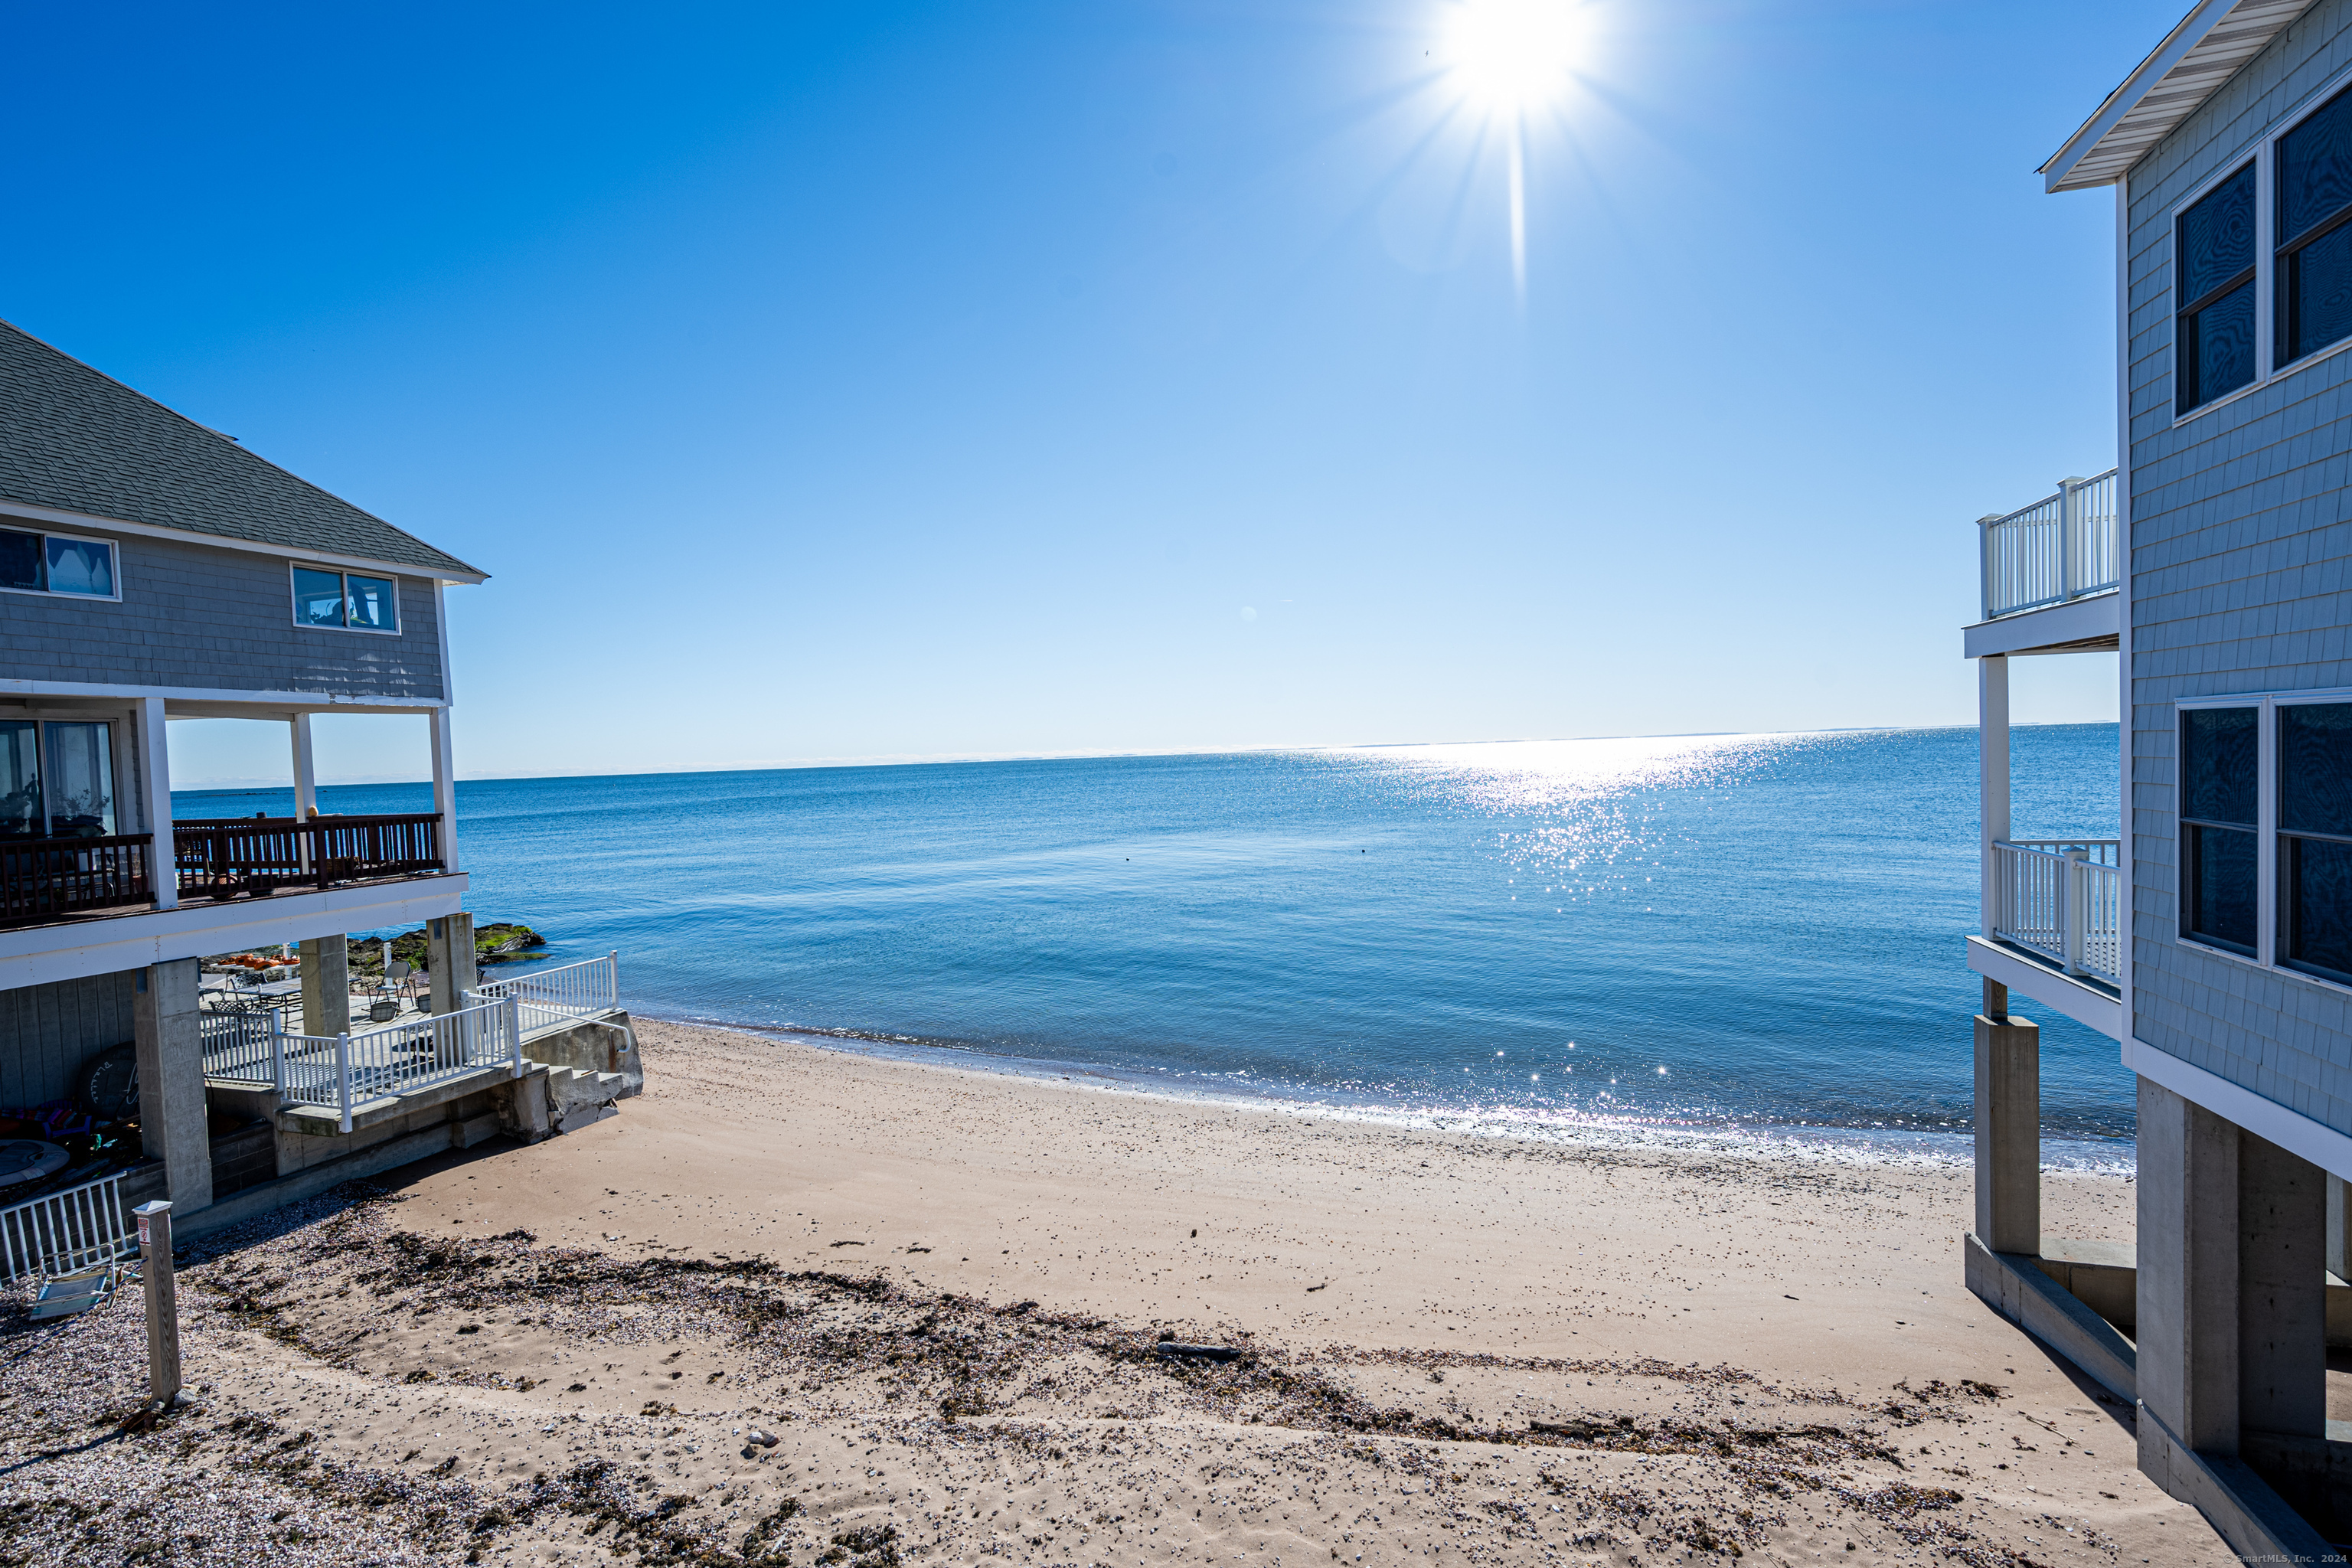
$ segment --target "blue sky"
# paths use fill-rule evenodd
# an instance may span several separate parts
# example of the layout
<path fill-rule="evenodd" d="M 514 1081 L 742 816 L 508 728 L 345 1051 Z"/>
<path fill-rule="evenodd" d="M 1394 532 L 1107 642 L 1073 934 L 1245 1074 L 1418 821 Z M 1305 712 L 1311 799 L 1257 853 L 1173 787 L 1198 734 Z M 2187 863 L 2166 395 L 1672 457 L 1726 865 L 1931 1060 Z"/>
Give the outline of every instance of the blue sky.
<path fill-rule="evenodd" d="M 1505 136 L 1446 68 L 1444 1 L 789 5 L 20 8 L 11 20 L 11 244 L 0 249 L 0 315 L 494 574 L 452 596 L 461 773 L 638 772 L 781 762 L 1967 722 L 1974 705 L 1958 628 L 1974 616 L 1973 520 L 2113 463 L 2111 200 L 2043 195 L 2032 172 L 2178 17 L 2182 4 L 1598 3 L 1587 7 L 1576 79 L 1533 119 L 1527 142 L 1525 296 L 1514 283 Z M 175 725 L 179 773 L 192 780 L 283 775 L 282 730 Z M 2112 719 L 2113 659 L 2070 658 L 2020 673 L 2022 717 Z M 418 776 L 417 725 L 347 719 L 320 741 L 329 777 Z"/>

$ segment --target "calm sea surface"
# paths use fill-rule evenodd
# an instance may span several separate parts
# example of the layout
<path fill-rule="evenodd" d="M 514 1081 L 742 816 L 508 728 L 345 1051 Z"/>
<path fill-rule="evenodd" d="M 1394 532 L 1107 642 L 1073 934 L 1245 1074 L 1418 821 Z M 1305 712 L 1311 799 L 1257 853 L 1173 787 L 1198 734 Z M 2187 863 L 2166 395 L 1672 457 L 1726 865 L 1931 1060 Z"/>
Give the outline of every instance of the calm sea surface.
<path fill-rule="evenodd" d="M 1959 729 L 1400 747 L 1337 751 L 471 782 L 459 786 L 462 847 L 477 920 L 523 920 L 550 937 L 557 959 L 621 951 L 625 1003 L 642 1015 L 748 1025 L 897 1055 L 938 1053 L 1183 1092 L 1272 1098 L 1351 1111 L 1629 1139 L 1801 1140 L 1832 1153 L 1951 1156 L 1966 1150 L 1977 985 L 1961 947 L 1976 919 L 1975 731 Z M 2109 1040 L 2031 1007 L 2042 1026 L 2049 1154 L 2067 1163 L 2128 1164 L 2132 1087 Z M 2016 731 L 2014 830 L 2022 836 L 2116 834 L 2116 731 L 2108 724 Z M 181 792 L 180 816 L 290 811 L 290 791 Z M 328 788 L 329 810 L 425 810 L 425 785 Z"/>

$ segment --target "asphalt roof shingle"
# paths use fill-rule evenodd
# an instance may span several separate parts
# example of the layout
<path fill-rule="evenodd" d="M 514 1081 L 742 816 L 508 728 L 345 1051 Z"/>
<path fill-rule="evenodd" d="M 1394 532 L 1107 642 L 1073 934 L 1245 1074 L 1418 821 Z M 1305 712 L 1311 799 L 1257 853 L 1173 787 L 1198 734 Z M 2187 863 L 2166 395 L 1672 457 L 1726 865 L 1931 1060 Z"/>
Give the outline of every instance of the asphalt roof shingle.
<path fill-rule="evenodd" d="M 0 500 L 294 550 L 346 556 L 475 578 L 478 570 L 299 478 L 7 323 L 0 321 Z"/>

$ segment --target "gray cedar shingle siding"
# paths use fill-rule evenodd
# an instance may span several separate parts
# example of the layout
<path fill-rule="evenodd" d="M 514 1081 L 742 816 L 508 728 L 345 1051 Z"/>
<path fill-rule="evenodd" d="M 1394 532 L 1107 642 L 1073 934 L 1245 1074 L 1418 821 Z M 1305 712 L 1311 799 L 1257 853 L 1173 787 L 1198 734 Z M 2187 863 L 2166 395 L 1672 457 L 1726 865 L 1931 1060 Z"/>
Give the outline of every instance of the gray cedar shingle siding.
<path fill-rule="evenodd" d="M 0 499 L 98 517 L 418 568 L 423 573 L 480 576 L 466 563 L 268 462 L 226 437 L 194 422 L 6 323 L 0 321 Z"/>
<path fill-rule="evenodd" d="M 2128 374 L 2132 483 L 2132 752 L 2134 1027 L 2137 1039 L 2352 1134 L 2352 997 L 2323 985 L 2209 954 L 2177 942 L 2174 700 L 2182 697 L 2352 686 L 2352 352 L 2326 359 L 2173 428 L 2171 209 L 2194 189 L 2247 158 L 2259 137 L 2352 60 L 2352 0 L 2325 0 L 2293 25 L 2136 168 L 2128 184 Z"/>
<path fill-rule="evenodd" d="M 260 553 L 84 528 L 73 531 L 117 539 L 121 568 L 121 604 L 47 595 L 0 593 L 0 678 L 123 686 L 212 689 L 232 698 L 240 691 L 285 691 L 425 704 L 445 700 L 434 593 L 430 579 L 399 578 L 399 636 L 295 626 L 289 562 Z M 0 526 L 41 526 L 11 517 L 0 503 Z"/>
<path fill-rule="evenodd" d="M 133 1039 L 133 989 L 136 972 L 126 971 L 71 981 L 0 990 L 0 1109 L 21 1109 L 68 1097 L 71 1075 L 89 1056 Z"/>

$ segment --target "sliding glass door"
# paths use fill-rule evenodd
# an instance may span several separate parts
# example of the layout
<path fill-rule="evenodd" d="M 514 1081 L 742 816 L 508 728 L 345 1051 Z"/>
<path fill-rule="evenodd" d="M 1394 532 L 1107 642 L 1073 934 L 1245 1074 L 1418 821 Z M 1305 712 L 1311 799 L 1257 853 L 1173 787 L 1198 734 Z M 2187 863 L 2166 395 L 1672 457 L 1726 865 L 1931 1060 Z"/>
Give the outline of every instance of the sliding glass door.
<path fill-rule="evenodd" d="M 112 837 L 118 830 L 110 724 L 103 721 L 46 722 L 0 721 L 0 838 Z"/>

